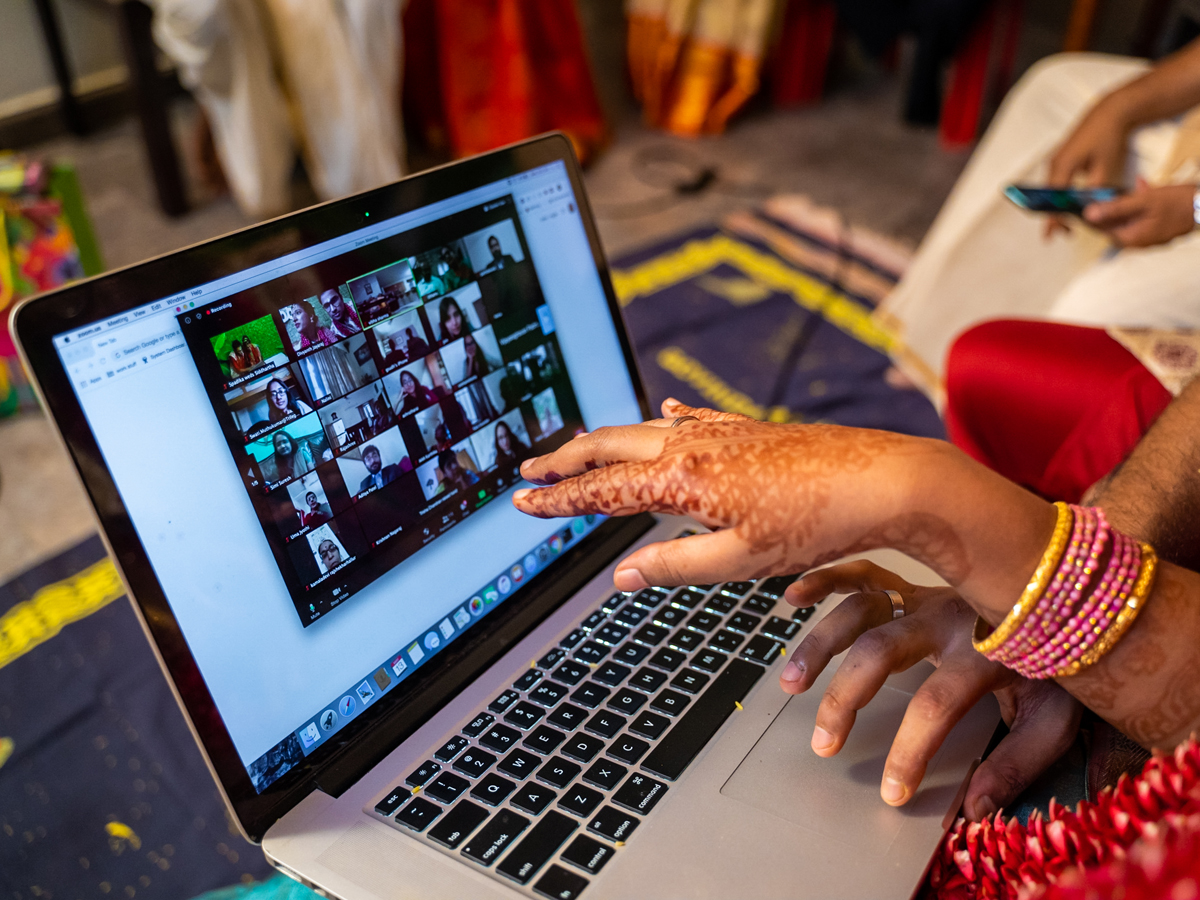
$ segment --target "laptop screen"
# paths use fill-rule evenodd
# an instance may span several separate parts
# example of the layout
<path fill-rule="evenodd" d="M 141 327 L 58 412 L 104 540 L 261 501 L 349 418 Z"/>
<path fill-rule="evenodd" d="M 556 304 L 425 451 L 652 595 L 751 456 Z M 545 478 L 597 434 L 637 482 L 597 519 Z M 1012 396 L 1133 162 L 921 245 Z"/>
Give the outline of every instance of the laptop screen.
<path fill-rule="evenodd" d="M 54 337 L 56 348 L 142 544 L 251 782 L 261 792 L 447 648 L 467 628 L 519 594 L 525 582 L 597 525 L 594 516 L 566 522 L 531 519 L 516 512 L 505 496 L 519 481 L 520 460 L 556 447 L 584 428 L 640 420 L 639 404 L 565 165 L 554 162 L 383 221 L 362 220 L 364 227 Z"/>

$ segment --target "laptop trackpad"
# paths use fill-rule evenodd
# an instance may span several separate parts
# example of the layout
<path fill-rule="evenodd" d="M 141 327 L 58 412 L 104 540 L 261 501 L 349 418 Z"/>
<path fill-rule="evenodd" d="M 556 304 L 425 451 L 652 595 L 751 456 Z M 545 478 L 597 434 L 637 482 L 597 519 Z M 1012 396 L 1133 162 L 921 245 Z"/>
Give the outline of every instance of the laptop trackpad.
<path fill-rule="evenodd" d="M 858 853 L 883 856 L 912 814 L 928 810 L 930 798 L 924 790 L 906 808 L 890 808 L 880 799 L 879 790 L 886 757 L 912 694 L 886 685 L 866 707 L 859 711 L 848 741 L 838 755 L 828 759 L 816 756 L 809 746 L 824 685 L 820 683 L 806 694 L 792 697 L 723 787 L 721 793 L 804 828 L 856 846 Z M 943 813 L 952 799 L 953 787 L 940 805 Z M 928 770 L 931 776 L 939 759 L 935 757 Z"/>

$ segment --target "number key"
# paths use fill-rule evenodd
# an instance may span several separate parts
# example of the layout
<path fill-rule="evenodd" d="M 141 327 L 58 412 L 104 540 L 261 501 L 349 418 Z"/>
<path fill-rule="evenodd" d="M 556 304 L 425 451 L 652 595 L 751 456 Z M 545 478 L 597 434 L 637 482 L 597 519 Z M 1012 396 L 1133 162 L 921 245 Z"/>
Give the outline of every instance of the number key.
<path fill-rule="evenodd" d="M 633 604 L 628 604 L 613 616 L 613 620 L 619 624 L 629 627 L 634 627 L 641 623 L 649 614 L 647 610 Z"/>
<path fill-rule="evenodd" d="M 552 681 L 544 681 L 529 693 L 529 699 L 536 704 L 547 707 L 554 707 L 568 692 L 567 688 Z"/>
<path fill-rule="evenodd" d="M 545 710 L 523 700 L 515 706 L 504 717 L 505 721 L 514 726 L 523 730 L 527 730 L 533 727 L 545 714 Z"/>

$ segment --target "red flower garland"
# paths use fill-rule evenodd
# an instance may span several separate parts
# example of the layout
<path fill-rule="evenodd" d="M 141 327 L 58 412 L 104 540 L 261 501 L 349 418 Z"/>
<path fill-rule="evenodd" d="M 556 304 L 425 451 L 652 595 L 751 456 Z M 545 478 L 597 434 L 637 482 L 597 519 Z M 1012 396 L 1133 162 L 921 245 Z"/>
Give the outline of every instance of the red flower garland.
<path fill-rule="evenodd" d="M 1136 777 L 1122 776 L 1114 788 L 1104 790 L 1095 803 L 1083 801 L 1072 811 L 1051 801 L 1047 817 L 1035 812 L 1024 827 L 1015 818 L 1004 822 L 1000 813 L 977 824 L 958 819 L 934 859 L 922 898 L 929 900 L 1145 900 L 1152 898 L 1200 900 L 1200 745 L 1193 736 L 1170 754 L 1156 754 Z"/>

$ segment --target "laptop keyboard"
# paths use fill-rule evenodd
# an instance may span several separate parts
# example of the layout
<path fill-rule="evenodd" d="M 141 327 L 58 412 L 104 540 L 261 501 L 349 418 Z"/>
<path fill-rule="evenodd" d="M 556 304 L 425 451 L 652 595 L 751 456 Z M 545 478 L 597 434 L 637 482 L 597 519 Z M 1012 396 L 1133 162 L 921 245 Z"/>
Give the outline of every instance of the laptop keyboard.
<path fill-rule="evenodd" d="M 440 747 L 375 806 L 375 812 L 396 826 L 551 900 L 574 900 L 623 846 L 728 718 L 815 611 L 812 607 L 775 615 L 777 602 L 795 575 L 762 580 L 613 594 Z"/>

